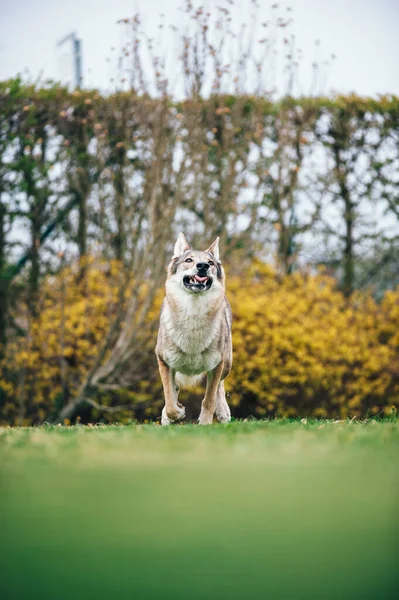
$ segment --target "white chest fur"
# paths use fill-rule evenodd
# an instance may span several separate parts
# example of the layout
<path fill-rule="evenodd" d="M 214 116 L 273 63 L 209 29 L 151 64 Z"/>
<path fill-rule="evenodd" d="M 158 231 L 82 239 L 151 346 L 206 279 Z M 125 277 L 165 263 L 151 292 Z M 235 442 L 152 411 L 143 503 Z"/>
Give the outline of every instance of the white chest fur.
<path fill-rule="evenodd" d="M 223 313 L 222 309 L 215 310 L 221 294 L 212 293 L 212 289 L 202 294 L 187 293 L 183 290 L 173 290 L 173 310 L 170 304 L 166 301 L 161 319 L 168 341 L 164 350 L 164 359 L 170 367 L 181 373 L 188 375 L 195 375 L 211 370 L 217 366 L 221 359 L 221 352 L 218 344 Z"/>

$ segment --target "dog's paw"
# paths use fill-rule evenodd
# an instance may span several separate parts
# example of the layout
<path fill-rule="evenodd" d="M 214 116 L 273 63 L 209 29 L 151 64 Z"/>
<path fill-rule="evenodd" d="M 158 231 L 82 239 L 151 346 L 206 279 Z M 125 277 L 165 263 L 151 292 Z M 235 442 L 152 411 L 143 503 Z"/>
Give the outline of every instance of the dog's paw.
<path fill-rule="evenodd" d="M 179 403 L 176 406 L 175 410 L 167 412 L 165 406 L 162 411 L 161 422 L 162 425 L 169 425 L 175 421 L 179 421 L 185 418 L 185 410 L 184 406 Z"/>
<path fill-rule="evenodd" d="M 202 408 L 201 411 L 200 415 L 198 419 L 198 423 L 202 425 L 212 424 L 213 422 L 213 412 L 210 411 Z"/>
<path fill-rule="evenodd" d="M 221 423 L 227 423 L 231 421 L 231 413 L 229 408 L 227 404 L 226 404 L 221 407 L 216 409 L 215 415 L 216 415 L 217 420 Z"/>
<path fill-rule="evenodd" d="M 161 424 L 164 426 L 169 425 L 174 421 L 171 421 L 168 417 L 166 413 L 166 407 L 164 407 L 162 411 L 161 418 Z"/>

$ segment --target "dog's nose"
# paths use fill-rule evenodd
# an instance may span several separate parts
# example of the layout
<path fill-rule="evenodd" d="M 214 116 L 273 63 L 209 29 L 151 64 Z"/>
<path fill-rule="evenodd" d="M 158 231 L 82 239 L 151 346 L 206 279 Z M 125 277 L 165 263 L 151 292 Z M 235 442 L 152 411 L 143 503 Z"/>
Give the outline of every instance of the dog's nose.
<path fill-rule="evenodd" d="M 201 271 L 206 272 L 209 268 L 209 264 L 205 262 L 200 262 L 199 264 L 198 262 L 196 266 L 198 271 Z"/>

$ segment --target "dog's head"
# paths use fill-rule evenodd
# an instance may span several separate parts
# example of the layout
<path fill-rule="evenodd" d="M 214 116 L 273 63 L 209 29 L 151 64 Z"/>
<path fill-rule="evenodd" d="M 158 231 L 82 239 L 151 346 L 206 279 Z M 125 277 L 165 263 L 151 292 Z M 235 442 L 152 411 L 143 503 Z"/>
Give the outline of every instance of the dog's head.
<path fill-rule="evenodd" d="M 219 257 L 219 237 L 204 251 L 197 251 L 192 249 L 188 243 L 183 233 L 180 233 L 176 242 L 172 259 L 168 268 L 168 275 L 167 284 L 181 288 L 190 293 L 200 294 L 205 293 L 211 290 L 218 291 L 224 290 L 224 272 Z"/>

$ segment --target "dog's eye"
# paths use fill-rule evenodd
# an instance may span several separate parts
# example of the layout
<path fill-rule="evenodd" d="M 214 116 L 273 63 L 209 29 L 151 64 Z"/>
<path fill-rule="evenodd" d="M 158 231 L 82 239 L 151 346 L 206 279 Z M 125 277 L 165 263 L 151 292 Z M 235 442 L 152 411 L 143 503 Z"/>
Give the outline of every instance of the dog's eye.
<path fill-rule="evenodd" d="M 188 257 L 185 261 L 186 263 L 193 262 L 193 259 L 189 258 Z"/>
<path fill-rule="evenodd" d="M 210 260 L 209 262 L 208 260 L 208 264 L 211 266 L 214 266 L 214 262 Z"/>

